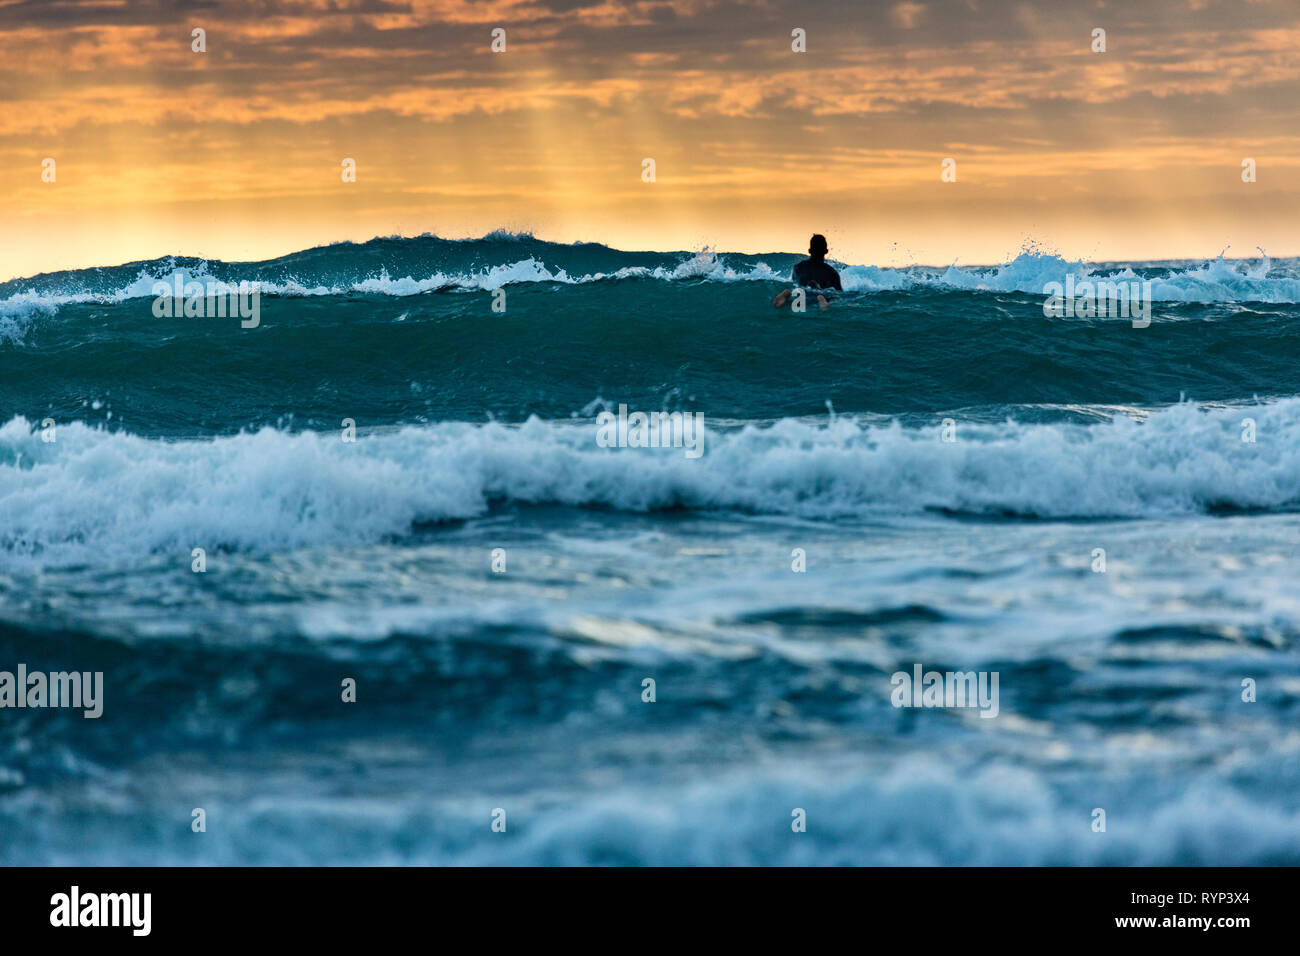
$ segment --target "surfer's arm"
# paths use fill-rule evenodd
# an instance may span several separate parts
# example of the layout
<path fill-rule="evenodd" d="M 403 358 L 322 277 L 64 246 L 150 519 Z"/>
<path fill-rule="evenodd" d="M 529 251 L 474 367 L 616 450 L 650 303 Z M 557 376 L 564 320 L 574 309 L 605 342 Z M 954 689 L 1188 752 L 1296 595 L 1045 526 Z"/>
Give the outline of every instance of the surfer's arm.
<path fill-rule="evenodd" d="M 776 296 L 773 301 L 772 304 L 774 308 L 781 308 L 788 300 L 792 293 L 792 289 L 785 289 Z"/>

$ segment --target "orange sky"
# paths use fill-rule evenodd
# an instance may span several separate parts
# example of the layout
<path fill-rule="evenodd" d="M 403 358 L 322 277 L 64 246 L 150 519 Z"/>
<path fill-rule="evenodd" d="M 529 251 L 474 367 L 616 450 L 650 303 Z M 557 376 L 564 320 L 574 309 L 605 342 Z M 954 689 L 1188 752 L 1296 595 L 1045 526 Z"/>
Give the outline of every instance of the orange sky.
<path fill-rule="evenodd" d="M 506 227 L 561 241 L 590 240 L 625 248 L 801 252 L 813 230 L 827 234 L 835 259 L 876 264 L 1002 262 L 1028 242 L 1073 257 L 1097 259 L 1236 256 L 1300 255 L 1300 1 L 1138 0 L 1072 3 L 1013 0 L 914 0 L 902 3 L 514 0 L 483 2 L 219 2 L 185 11 L 165 2 L 0 2 L 0 278 L 174 254 L 257 260 L 330 241 L 429 232 L 456 238 Z M 791 29 L 806 30 L 808 53 L 791 51 Z M 342 182 L 339 162 L 356 159 L 357 183 Z M 1258 182 L 1242 183 L 1241 162 L 1256 159 Z M 955 159 L 957 183 L 941 182 L 940 162 Z M 489 49 L 494 27 L 506 29 L 506 53 Z M 1094 27 L 1107 30 L 1105 54 L 1090 50 Z M 193 28 L 205 29 L 207 53 L 191 51 Z M 656 160 L 657 182 L 641 182 L 645 157 Z M 40 180 L 45 157 L 56 160 L 56 182 Z"/>

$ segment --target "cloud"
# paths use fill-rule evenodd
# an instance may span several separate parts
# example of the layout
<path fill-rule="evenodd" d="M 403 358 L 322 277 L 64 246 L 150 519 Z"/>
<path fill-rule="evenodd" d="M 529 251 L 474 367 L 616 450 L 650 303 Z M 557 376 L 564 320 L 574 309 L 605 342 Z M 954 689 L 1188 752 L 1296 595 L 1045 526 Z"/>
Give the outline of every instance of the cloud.
<path fill-rule="evenodd" d="M 1033 224 L 1038 201 L 1105 185 L 1105 203 L 1142 202 L 1154 194 L 1191 209 L 1247 155 L 1256 157 L 1281 209 L 1299 199 L 1295 177 L 1277 175 L 1300 155 L 1293 105 L 1300 99 L 1300 6 L 1289 0 L 1070 5 L 1009 0 L 920 0 L 881 5 L 841 0 L 809 5 L 799 0 L 491 0 L 469 3 L 446 0 L 269 0 L 259 3 L 116 3 L 25 0 L 0 6 L 0 155 L 17 174 L 0 183 L 0 199 L 12 215 L 37 219 L 56 195 L 76 199 L 86 220 L 202 197 L 316 197 L 323 220 L 355 216 L 358 205 L 334 186 L 339 157 L 357 155 L 364 171 L 357 190 L 383 188 L 364 203 L 393 230 L 431 195 L 553 211 L 555 195 L 569 196 L 565 221 L 650 197 L 635 174 L 644 155 L 661 161 L 656 210 L 687 222 L 709 201 L 760 202 L 788 194 L 791 178 L 824 195 L 880 195 L 886 184 L 902 203 L 931 203 L 937 158 L 956 156 L 963 190 L 996 190 L 1005 222 Z M 46 154 L 60 159 L 57 194 L 26 174 Z M 796 25 L 807 33 L 808 53 L 793 53 L 789 36 Z M 1107 29 L 1107 53 L 1090 51 L 1092 28 Z M 192 27 L 207 30 L 207 53 L 191 52 Z M 507 30 L 508 52 L 491 52 L 491 29 Z M 1244 215 L 1244 205 L 1224 193 L 1222 215 Z"/>

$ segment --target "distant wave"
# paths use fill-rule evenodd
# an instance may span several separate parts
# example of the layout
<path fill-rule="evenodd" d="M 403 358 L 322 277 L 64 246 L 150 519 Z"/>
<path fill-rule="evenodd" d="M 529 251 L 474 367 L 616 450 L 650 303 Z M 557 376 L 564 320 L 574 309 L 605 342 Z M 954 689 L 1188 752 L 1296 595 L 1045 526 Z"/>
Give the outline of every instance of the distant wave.
<path fill-rule="evenodd" d="M 402 297 L 447 290 L 493 290 L 512 285 L 543 283 L 567 285 L 646 279 L 665 281 L 769 282 L 786 281 L 798 254 L 749 255 L 714 251 L 646 253 L 625 252 L 594 244 L 545 243 L 528 235 L 497 232 L 476 240 L 451 241 L 433 237 L 376 239 L 364 244 L 340 243 L 262 262 L 234 263 L 171 256 L 113 267 L 66 271 L 0 283 L 0 342 L 21 333 L 20 318 L 74 304 L 111 305 L 154 295 L 153 284 L 180 272 L 189 282 L 258 282 L 264 295 L 293 297 L 361 294 Z M 1152 298 L 1162 302 L 1227 302 L 1300 303 L 1300 273 L 1291 260 L 1276 264 L 1265 255 L 1255 264 L 1218 258 L 1197 263 L 1124 263 L 1101 266 L 1027 250 L 1003 265 L 985 268 L 950 266 L 944 269 L 847 265 L 841 269 L 846 292 L 901 292 L 921 289 L 1042 295 L 1045 284 L 1075 278 L 1152 279 Z"/>
<path fill-rule="evenodd" d="M 263 431 L 207 440 L 165 441 L 71 425 L 60 427 L 57 444 L 43 443 L 35 426 L 18 417 L 0 428 L 0 568 L 166 552 L 186 555 L 193 546 L 268 551 L 302 546 L 372 542 L 410 533 L 414 526 L 482 515 L 493 501 L 603 507 L 635 512 L 669 508 L 720 509 L 824 519 L 949 512 L 977 515 L 1057 518 L 1166 516 L 1228 510 L 1290 510 L 1300 506 L 1300 398 L 1238 409 L 1202 409 L 1188 402 L 1152 413 L 1145 422 L 1121 417 L 1100 425 L 957 424 L 956 442 L 941 441 L 940 426 L 866 425 L 843 417 L 822 423 L 789 419 L 768 426 L 709 431 L 704 458 L 689 461 L 679 449 L 614 449 L 597 447 L 594 425 L 531 420 L 521 426 L 447 423 L 382 431 L 345 444 L 337 434 Z M 1245 417 L 1254 418 L 1257 442 L 1241 441 Z"/>

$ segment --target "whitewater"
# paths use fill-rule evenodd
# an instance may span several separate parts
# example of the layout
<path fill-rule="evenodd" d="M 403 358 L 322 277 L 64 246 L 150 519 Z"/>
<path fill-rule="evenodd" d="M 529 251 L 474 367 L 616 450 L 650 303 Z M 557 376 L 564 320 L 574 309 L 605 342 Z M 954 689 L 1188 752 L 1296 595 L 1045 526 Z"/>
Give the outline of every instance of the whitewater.
<path fill-rule="evenodd" d="M 845 288 L 825 314 L 771 309 L 798 255 L 627 251 L 498 232 L 477 240 L 396 237 L 326 246 L 255 264 L 175 257 L 0 282 L 0 666 L 104 672 L 104 711 L 96 726 L 54 711 L 0 721 L 0 863 L 1294 864 L 1300 861 L 1300 602 L 1293 595 L 1300 553 L 1300 261 L 1270 258 L 1091 263 L 1026 249 L 998 265 L 840 265 Z M 891 706 L 889 675 L 914 666 L 999 673 L 998 717 Z M 1043 315 L 1044 286 L 1067 277 L 1151 282 L 1152 324 Z M 154 315 L 154 285 L 178 280 L 260 284 L 262 321 Z M 619 408 L 703 416 L 701 452 L 601 444 L 598 420 Z M 196 805 L 223 822 L 195 841 L 187 823 Z M 495 839 L 487 824 L 495 806 L 510 813 L 510 839 Z M 808 811 L 808 833 L 791 834 L 794 807 Z M 340 701 L 343 679 L 357 681 L 357 704 Z M 1091 829 L 1096 807 L 1107 809 L 1108 831 Z"/>

